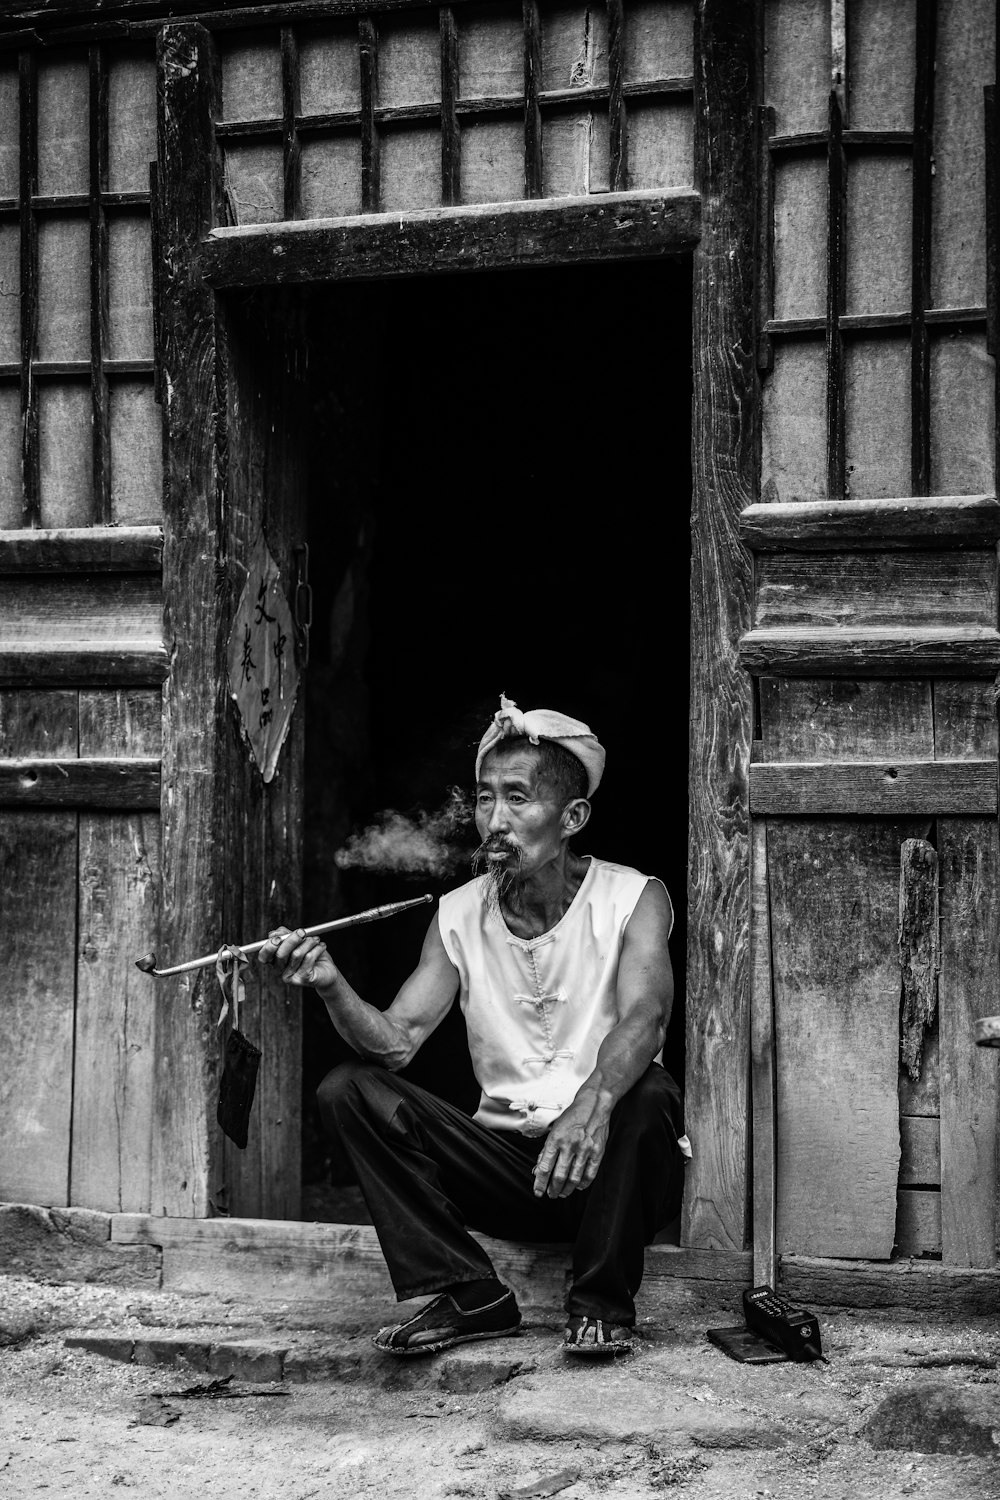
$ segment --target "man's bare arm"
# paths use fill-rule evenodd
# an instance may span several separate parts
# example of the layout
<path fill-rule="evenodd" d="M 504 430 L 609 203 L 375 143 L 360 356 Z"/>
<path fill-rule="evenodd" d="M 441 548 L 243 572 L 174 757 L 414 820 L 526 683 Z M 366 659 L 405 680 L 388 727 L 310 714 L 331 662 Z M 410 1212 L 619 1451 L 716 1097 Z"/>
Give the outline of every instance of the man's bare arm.
<path fill-rule="evenodd" d="M 382 1012 L 361 999 L 340 971 L 320 939 L 278 928 L 260 953 L 261 963 L 277 963 L 287 984 L 316 988 L 337 1031 L 361 1056 L 394 1072 L 406 1066 L 452 1005 L 459 986 L 459 975 L 443 947 L 436 914 L 430 923 L 418 964 L 386 1011 Z"/>
<path fill-rule="evenodd" d="M 615 1106 L 646 1071 L 663 1046 L 673 1001 L 673 980 L 668 945 L 671 904 L 661 884 L 649 880 L 627 925 L 619 970 L 618 993 L 619 1019 L 600 1046 L 594 1070 L 581 1086 L 573 1102 L 553 1124 L 535 1168 L 535 1196 L 561 1197 L 592 1184 L 606 1148 L 611 1114 Z"/>

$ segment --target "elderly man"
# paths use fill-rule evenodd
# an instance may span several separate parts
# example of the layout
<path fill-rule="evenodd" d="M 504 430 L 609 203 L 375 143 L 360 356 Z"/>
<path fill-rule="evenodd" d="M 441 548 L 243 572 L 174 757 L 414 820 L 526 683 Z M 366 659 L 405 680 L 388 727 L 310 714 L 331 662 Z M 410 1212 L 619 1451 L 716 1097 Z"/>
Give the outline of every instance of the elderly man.
<path fill-rule="evenodd" d="M 629 1349 L 646 1245 L 678 1210 L 686 1148 L 679 1090 L 659 1062 L 672 1002 L 670 897 L 658 879 L 575 852 L 570 841 L 586 827 L 606 755 L 587 725 L 546 709 L 523 713 L 504 697 L 477 755 L 475 879 L 442 897 L 415 969 L 385 1013 L 358 997 L 319 939 L 281 928 L 272 934 L 260 960 L 281 965 L 285 982 L 317 989 L 336 1028 L 360 1057 L 331 1071 L 318 1091 L 325 1126 L 338 1134 L 356 1170 L 399 1300 L 438 1293 L 414 1318 L 378 1332 L 376 1346 L 396 1356 L 431 1353 L 461 1342 L 513 1334 L 521 1323 L 517 1302 L 468 1228 L 503 1238 L 573 1244 L 565 1349 L 572 1354 L 609 1355 Z M 473 1118 L 398 1076 L 459 996 L 482 1097 Z"/>

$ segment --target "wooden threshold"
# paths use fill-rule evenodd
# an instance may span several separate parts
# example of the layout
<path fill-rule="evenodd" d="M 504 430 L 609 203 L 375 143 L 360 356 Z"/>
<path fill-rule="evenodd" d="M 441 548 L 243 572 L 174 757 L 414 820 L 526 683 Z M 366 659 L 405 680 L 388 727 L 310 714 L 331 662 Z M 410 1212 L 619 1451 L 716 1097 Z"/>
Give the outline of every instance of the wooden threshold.
<path fill-rule="evenodd" d="M 580 198 L 544 199 L 419 211 L 404 214 L 382 213 L 343 218 L 216 228 L 202 241 L 198 253 L 199 269 L 207 281 L 218 289 L 394 277 L 439 272 L 571 264 L 663 256 L 690 251 L 698 241 L 700 229 L 700 196 L 692 192 L 637 191 Z"/>
<path fill-rule="evenodd" d="M 160 762 L 158 758 L 138 757 L 134 758 L 104 758 L 0 760 L 0 807 L 105 808 L 121 811 L 160 810 Z"/>
<path fill-rule="evenodd" d="M 226 1218 L 196 1219 L 125 1213 L 111 1216 L 111 1242 L 116 1244 L 157 1246 L 163 1252 L 163 1288 L 180 1292 L 236 1292 L 264 1299 L 311 1300 L 360 1288 L 392 1295 L 382 1253 L 373 1227 L 364 1225 Z M 656 1296 L 656 1286 L 683 1280 L 716 1284 L 720 1298 L 751 1282 L 752 1257 L 750 1251 L 714 1251 L 655 1244 L 647 1249 L 642 1296 Z M 493 1261 L 500 1276 L 514 1286 L 521 1301 L 561 1305 L 570 1266 L 570 1248 L 565 1245 L 524 1244 L 475 1235 Z"/>
<path fill-rule="evenodd" d="M 996 816 L 998 806 L 996 760 L 936 761 L 757 763 L 750 765 L 750 811 L 757 816 L 898 816 L 923 815 Z"/>
<path fill-rule="evenodd" d="M 994 494 L 939 497 L 908 497 L 895 499 L 752 504 L 740 514 L 740 538 L 754 552 L 786 551 L 865 550 L 888 548 L 932 548 L 988 545 L 1000 538 L 1000 504 Z"/>
<path fill-rule="evenodd" d="M 162 564 L 163 532 L 159 525 L 125 527 L 105 526 L 58 529 L 23 529 L 0 531 L 0 574 L 79 572 L 160 572 Z"/>
<path fill-rule="evenodd" d="M 743 668 L 759 676 L 907 676 L 992 677 L 1000 668 L 1000 632 L 991 627 L 848 629 L 836 628 L 804 629 L 792 628 L 753 628 L 740 639 L 740 660 Z"/>

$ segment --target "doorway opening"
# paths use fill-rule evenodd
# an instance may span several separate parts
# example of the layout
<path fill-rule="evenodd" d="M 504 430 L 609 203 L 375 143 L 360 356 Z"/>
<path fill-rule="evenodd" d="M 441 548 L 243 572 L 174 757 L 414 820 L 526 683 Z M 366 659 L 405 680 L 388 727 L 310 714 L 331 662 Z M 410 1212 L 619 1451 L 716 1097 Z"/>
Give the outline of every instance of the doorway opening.
<path fill-rule="evenodd" d="M 336 852 L 389 808 L 412 818 L 439 808 L 454 785 L 471 791 L 475 748 L 504 691 L 523 708 L 552 707 L 587 721 L 607 748 L 607 769 L 579 849 L 663 878 L 677 914 L 671 944 L 676 996 L 664 1062 L 683 1080 L 688 731 L 691 371 L 691 266 L 680 259 L 498 272 L 308 290 L 309 544 L 315 607 L 307 681 L 304 918 L 314 921 L 427 892 L 436 897 L 470 877 L 463 862 L 447 875 L 338 867 Z M 304 1008 L 303 1127 L 303 1218 L 338 1221 L 366 1219 L 345 1158 L 321 1131 L 313 1095 L 326 1071 L 350 1054 L 317 1000 Z M 359 994 L 384 1009 L 416 962 L 429 909 L 338 936 L 335 955 Z M 478 1098 L 457 1005 L 410 1065 L 408 1076 L 472 1111 Z"/>

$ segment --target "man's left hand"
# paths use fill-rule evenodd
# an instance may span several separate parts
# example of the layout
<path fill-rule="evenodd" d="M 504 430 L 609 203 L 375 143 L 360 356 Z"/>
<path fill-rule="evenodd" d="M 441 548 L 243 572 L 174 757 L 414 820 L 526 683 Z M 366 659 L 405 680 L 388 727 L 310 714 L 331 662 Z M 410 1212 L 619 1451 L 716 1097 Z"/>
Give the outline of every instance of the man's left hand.
<path fill-rule="evenodd" d="M 555 1198 L 566 1197 L 577 1190 L 589 1187 L 595 1179 L 603 1157 L 609 1135 L 610 1111 L 590 1100 L 582 1101 L 578 1099 L 563 1112 L 550 1128 L 545 1144 L 534 1168 L 534 1195 Z"/>

